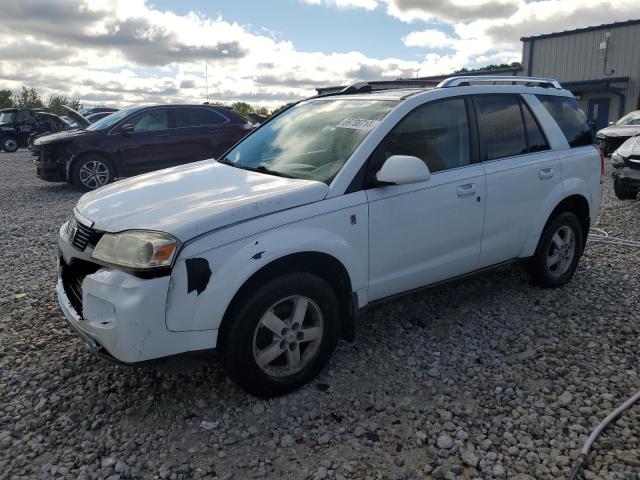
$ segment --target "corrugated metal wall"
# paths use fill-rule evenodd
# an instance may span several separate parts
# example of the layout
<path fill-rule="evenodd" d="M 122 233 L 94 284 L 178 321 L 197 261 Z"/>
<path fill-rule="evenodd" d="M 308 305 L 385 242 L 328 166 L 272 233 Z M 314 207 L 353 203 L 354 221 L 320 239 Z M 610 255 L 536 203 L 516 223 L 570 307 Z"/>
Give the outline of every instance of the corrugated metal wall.
<path fill-rule="evenodd" d="M 597 29 L 549 37 L 536 38 L 523 40 L 523 59 L 522 63 L 525 74 L 555 78 L 562 82 L 592 80 L 610 77 L 623 77 L 628 76 L 630 80 L 626 94 L 625 112 L 638 109 L 640 93 L 640 24 L 611 26 L 608 44 L 606 68 L 600 50 L 600 43 L 604 41 L 607 29 Z M 616 98 L 612 105 L 610 118 L 615 119 L 618 115 Z M 533 61 L 529 64 L 529 52 L 533 40 Z M 530 65 L 531 71 L 527 71 Z"/>

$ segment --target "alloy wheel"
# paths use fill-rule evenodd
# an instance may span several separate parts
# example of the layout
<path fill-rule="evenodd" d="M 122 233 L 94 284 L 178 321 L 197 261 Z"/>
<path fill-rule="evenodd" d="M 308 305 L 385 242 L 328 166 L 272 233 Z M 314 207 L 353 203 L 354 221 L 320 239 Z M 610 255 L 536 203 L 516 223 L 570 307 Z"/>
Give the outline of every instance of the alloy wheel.
<path fill-rule="evenodd" d="M 254 333 L 253 340 L 253 351 L 254 359 L 259 368 L 268 375 L 275 377 L 287 377 L 298 373 L 313 361 L 319 350 L 323 338 L 324 322 L 322 312 L 316 303 L 308 297 L 296 295 L 285 298 L 277 302 L 268 309 L 260 319 Z"/>
<path fill-rule="evenodd" d="M 569 270 L 576 252 L 576 244 L 574 232 L 569 226 L 562 226 L 553 235 L 550 242 L 547 254 L 547 267 L 552 275 L 556 277 L 562 276 Z"/>
<path fill-rule="evenodd" d="M 12 138 L 4 139 L 3 146 L 6 152 L 14 152 L 18 149 L 18 145 L 15 139 Z"/>
<path fill-rule="evenodd" d="M 97 160 L 91 160 L 84 163 L 79 170 L 79 179 L 84 186 L 89 189 L 95 189 L 107 184 L 109 180 L 110 174 L 108 166 L 104 162 Z"/>

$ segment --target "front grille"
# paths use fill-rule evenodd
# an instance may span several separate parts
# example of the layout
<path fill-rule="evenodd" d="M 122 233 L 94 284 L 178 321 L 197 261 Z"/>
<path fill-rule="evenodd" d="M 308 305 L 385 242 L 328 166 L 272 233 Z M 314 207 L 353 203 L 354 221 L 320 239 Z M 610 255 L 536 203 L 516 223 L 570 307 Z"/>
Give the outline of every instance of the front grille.
<path fill-rule="evenodd" d="M 95 247 L 102 236 L 103 232 L 95 230 L 80 223 L 74 218 L 70 219 L 69 230 L 73 236 L 70 239 L 72 245 L 81 252 L 85 250 L 87 246 Z"/>
<path fill-rule="evenodd" d="M 81 260 L 72 260 L 70 264 L 66 264 L 61 257 L 60 261 L 61 277 L 64 290 L 71 304 L 80 317 L 82 314 L 82 283 L 86 276 L 96 272 L 101 268 L 99 265 Z"/>
<path fill-rule="evenodd" d="M 633 156 L 630 156 L 627 162 L 629 168 L 636 170 L 640 170 L 640 156 L 636 155 L 631 155 Z"/>

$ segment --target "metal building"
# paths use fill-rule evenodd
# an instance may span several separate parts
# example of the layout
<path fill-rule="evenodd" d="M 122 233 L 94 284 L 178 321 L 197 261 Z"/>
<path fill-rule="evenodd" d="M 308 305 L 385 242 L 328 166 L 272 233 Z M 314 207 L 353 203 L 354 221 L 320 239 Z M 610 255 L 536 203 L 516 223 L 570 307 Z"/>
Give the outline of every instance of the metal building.
<path fill-rule="evenodd" d="M 583 108 L 595 130 L 606 127 L 610 121 L 614 121 L 631 111 L 640 109 L 640 20 L 625 21 L 573 30 L 520 38 L 523 43 L 522 71 L 521 75 L 549 77 L 559 80 L 565 88 L 571 90 L 581 103 Z"/>

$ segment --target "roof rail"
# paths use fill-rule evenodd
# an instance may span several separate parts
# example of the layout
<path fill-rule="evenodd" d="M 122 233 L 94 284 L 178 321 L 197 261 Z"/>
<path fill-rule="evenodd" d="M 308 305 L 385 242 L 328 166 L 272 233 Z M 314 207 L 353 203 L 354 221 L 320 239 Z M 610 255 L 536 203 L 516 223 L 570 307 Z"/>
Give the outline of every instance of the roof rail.
<path fill-rule="evenodd" d="M 445 79 L 437 85 L 437 88 L 445 88 L 461 86 L 461 85 L 475 83 L 485 83 L 508 82 L 514 83 L 537 84 L 540 86 L 552 87 L 558 89 L 562 89 L 563 88 L 557 80 L 548 78 L 512 76 L 457 76 Z"/>

